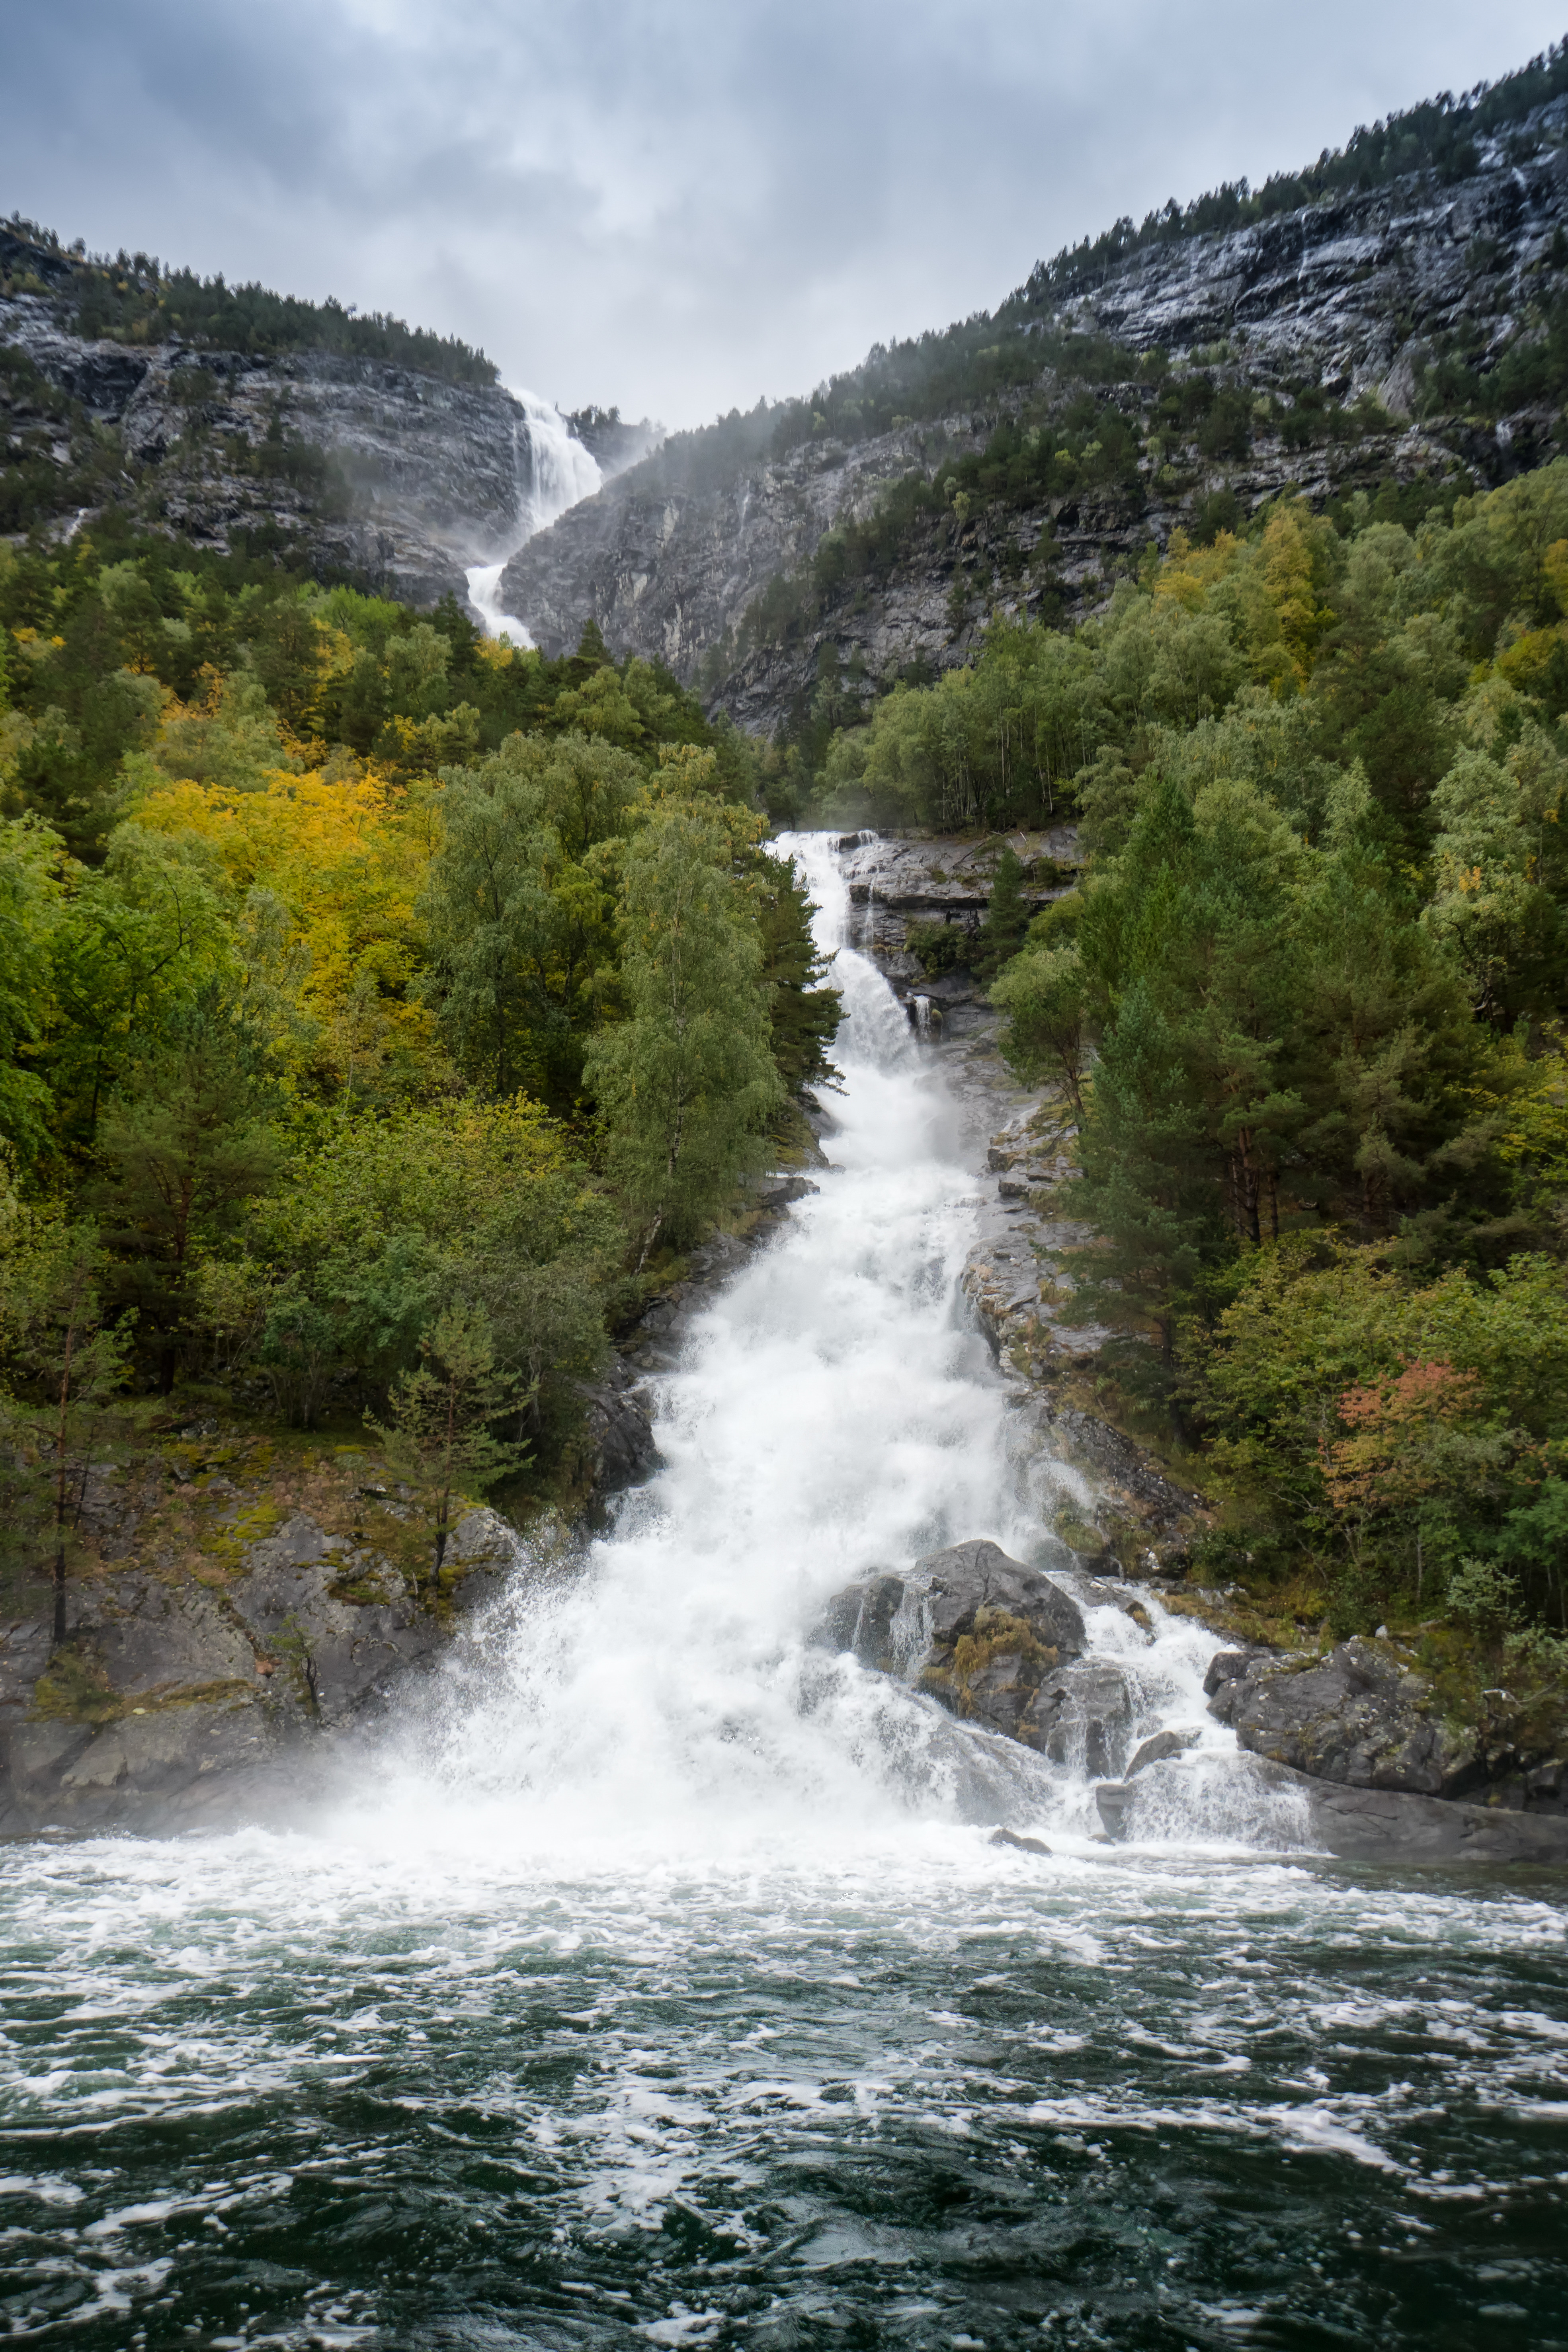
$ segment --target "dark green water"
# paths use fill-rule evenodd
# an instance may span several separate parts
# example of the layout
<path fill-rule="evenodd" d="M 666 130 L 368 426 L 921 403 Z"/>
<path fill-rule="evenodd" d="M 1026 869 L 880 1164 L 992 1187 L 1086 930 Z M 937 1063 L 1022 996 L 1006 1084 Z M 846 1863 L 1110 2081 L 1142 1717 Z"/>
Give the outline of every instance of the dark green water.
<path fill-rule="evenodd" d="M 1331 1864 L 1204 1856 L 1031 1860 L 990 1851 L 976 1832 L 924 1826 L 865 1853 L 700 1871 L 620 1858 L 574 1882 L 480 1860 L 292 1838 L 13 1848 L 5 1878 L 5 2321 L 14 2339 L 83 2346 L 1568 2346 L 1568 1983 L 1560 1884 L 1352 1875 Z"/>

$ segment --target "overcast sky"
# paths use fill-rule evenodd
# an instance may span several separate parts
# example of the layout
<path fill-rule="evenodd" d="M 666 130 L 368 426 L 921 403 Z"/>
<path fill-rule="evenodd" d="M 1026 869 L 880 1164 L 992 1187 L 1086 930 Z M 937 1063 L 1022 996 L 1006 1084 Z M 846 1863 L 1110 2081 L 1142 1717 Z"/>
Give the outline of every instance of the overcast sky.
<path fill-rule="evenodd" d="M 571 406 L 595 401 L 679 425 L 803 389 L 884 341 L 995 304 L 1042 256 L 1172 196 L 1301 163 L 1387 110 L 1507 71 L 1568 29 L 1568 9 L 1460 0 L 1327 0 L 1286 10 L 1253 0 L 0 0 L 8 90 L 0 201 L 99 249 L 123 246 L 292 292 L 382 308 L 483 345 L 509 381 Z"/>

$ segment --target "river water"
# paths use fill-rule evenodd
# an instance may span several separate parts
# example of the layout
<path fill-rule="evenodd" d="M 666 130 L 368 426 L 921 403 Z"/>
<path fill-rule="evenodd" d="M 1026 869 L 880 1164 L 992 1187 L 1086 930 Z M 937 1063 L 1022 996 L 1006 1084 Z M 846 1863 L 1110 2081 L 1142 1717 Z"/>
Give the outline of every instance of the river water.
<path fill-rule="evenodd" d="M 1100 1845 L 1086 1779 L 951 1724 L 931 1704 L 802 1642 L 821 1600 L 851 1575 L 977 1533 L 1058 1569 L 1040 1513 L 1058 1472 L 1017 1440 L 1018 1418 L 955 1296 L 979 1202 L 972 1151 L 942 1077 L 869 963 L 847 950 L 834 1169 L 704 1317 L 660 1394 L 661 1471 L 577 1559 L 526 1566 L 395 1743 L 363 1753 L 337 1797 L 305 1818 L 174 1841 L 40 1839 L 5 1851 L 0 2064 L 5 2321 L 14 2338 L 93 2347 L 1568 2347 L 1568 2012 L 1563 1882 L 1546 1875 L 1355 1871 L 1302 1851 L 1217 1726 L 1168 1778 L 1160 1835 L 1134 1847 Z M 1113 1608 L 1090 1609 L 1095 1649 L 1130 1675 L 1139 1724 L 1199 1727 L 1206 1637 L 1158 1613 L 1152 1643 Z M 848 915 L 832 856 L 809 836 L 795 845 L 837 937 Z M 1046 1835 L 1047 1858 L 988 1844 L 995 1821 Z"/>

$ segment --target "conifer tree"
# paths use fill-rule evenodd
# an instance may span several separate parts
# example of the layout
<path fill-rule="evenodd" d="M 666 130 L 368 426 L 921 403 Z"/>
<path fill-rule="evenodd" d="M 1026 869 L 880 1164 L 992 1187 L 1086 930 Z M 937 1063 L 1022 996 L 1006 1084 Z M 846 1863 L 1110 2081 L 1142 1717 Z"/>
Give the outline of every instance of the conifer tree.
<path fill-rule="evenodd" d="M 784 1094 L 770 1049 L 770 1025 L 757 928 L 731 871 L 731 835 L 717 809 L 692 799 L 670 799 L 658 807 L 626 846 L 621 906 L 624 987 L 630 1015 L 593 1040 L 584 1071 L 608 1126 L 610 1171 L 644 1230 L 643 1259 L 658 1237 L 679 1240 L 719 1207 L 742 1174 L 763 1156 L 763 1130 Z"/>

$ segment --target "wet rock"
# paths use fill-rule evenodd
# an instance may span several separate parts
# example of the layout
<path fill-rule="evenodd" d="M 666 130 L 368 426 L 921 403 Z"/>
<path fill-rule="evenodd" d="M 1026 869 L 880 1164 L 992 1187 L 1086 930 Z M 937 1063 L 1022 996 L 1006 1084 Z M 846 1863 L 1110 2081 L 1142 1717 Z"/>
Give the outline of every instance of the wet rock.
<path fill-rule="evenodd" d="M 1116 1666 L 1080 1661 L 1088 1635 L 1078 1602 L 1040 1571 L 1011 1559 L 994 1541 L 976 1539 L 921 1559 L 904 1577 L 887 1571 L 852 1585 L 832 1598 L 807 1638 L 813 1645 L 854 1654 L 863 1665 L 909 1679 L 963 1719 L 1065 1761 L 1087 1754 L 1099 1760 L 1112 1755 L 1132 1718 L 1125 1681 Z"/>
<path fill-rule="evenodd" d="M 987 1842 L 991 1846 L 1007 1848 L 1041 1856 L 1048 1856 L 1052 1851 L 1044 1842 L 1032 1836 L 1016 1833 L 1005 1827 L 997 1827 Z"/>
<path fill-rule="evenodd" d="M 1120 1666 L 1110 1661 L 1084 1660 L 1044 1675 L 1023 1717 L 1017 1735 L 1060 1768 L 1079 1771 L 1091 1780 L 1112 1779 L 1124 1769 L 1134 1727 L 1134 1707 L 1127 1679 Z"/>
<path fill-rule="evenodd" d="M 875 1671 L 901 1674 L 909 1662 L 909 1649 L 921 1637 L 917 1619 L 908 1629 L 913 1640 L 901 1644 L 894 1630 L 900 1627 L 900 1614 L 905 1593 L 904 1579 L 888 1572 L 849 1587 L 834 1596 L 806 1638 L 812 1646 L 854 1654 L 861 1664 Z"/>
<path fill-rule="evenodd" d="M 399 1675 L 432 1664 L 449 1637 L 446 1624 L 414 1599 L 403 1571 L 384 1556 L 335 1537 L 303 1512 L 246 1548 L 239 1574 L 211 1585 L 128 1570 L 71 1583 L 69 1642 L 54 1654 L 47 1619 L 10 1625 L 0 1638 L 0 1730 L 5 1736 L 0 1826 L 20 1831 L 50 1824 L 149 1828 L 200 1816 L 251 1811 L 284 1772 L 291 1788 L 318 1767 L 331 1740 L 385 1704 Z M 458 1609 L 472 1604 L 516 1557 L 515 1537 L 495 1512 L 480 1507 L 464 1515 L 448 1538 L 442 1590 Z"/>
<path fill-rule="evenodd" d="M 1042 1572 L 1009 1558 L 993 1540 L 973 1539 L 918 1559 L 909 1580 L 923 1595 L 934 1645 L 950 1645 L 974 1630 L 981 1612 L 998 1612 L 1021 1621 L 1037 1642 L 1065 1656 L 1081 1654 L 1087 1642 L 1083 1617 L 1075 1601 Z"/>
<path fill-rule="evenodd" d="M 659 1459 L 648 1412 L 633 1391 L 631 1373 L 617 1366 L 616 1373 L 597 1385 L 584 1387 L 584 1443 L 591 1490 L 601 1496 L 636 1484 L 651 1473 Z"/>
<path fill-rule="evenodd" d="M 1216 1679 L 1210 1711 L 1235 1728 L 1239 1743 L 1249 1751 L 1321 1780 L 1359 1789 L 1395 1790 L 1443 1798 L 1461 1797 L 1483 1784 L 1490 1774 L 1476 1733 L 1449 1727 L 1433 1706 L 1430 1685 L 1384 1645 L 1357 1638 L 1336 1647 L 1327 1659 L 1306 1663 L 1252 1658 L 1243 1670 Z"/>
<path fill-rule="evenodd" d="M 258 1683 L 255 1647 L 243 1624 L 219 1593 L 189 1580 L 174 1584 L 148 1574 L 123 1571 L 83 1586 L 73 1615 L 76 1642 L 101 1669 L 114 1693 L 126 1699 L 140 1699 L 182 1690 L 227 1685 L 254 1689 Z"/>
<path fill-rule="evenodd" d="M 1140 1744 L 1127 1766 L 1125 1777 L 1130 1781 L 1149 1766 L 1161 1761 L 1173 1759 L 1189 1751 L 1200 1742 L 1203 1734 L 1195 1729 L 1167 1729 L 1156 1733 Z"/>
<path fill-rule="evenodd" d="M 391 1677 L 398 1669 L 430 1664 L 444 1643 L 443 1629 L 417 1603 L 388 1563 L 328 1535 L 303 1513 L 250 1549 L 248 1572 L 231 1586 L 232 1605 L 282 1672 L 276 1700 L 288 1697 L 322 1725 L 337 1725 L 384 1696 Z"/>
<path fill-rule="evenodd" d="M 1568 1819 L 1520 1812 L 1499 1807 L 1446 1800 L 1407 1790 L 1342 1787 L 1292 1773 L 1290 1777 L 1305 1796 L 1311 1838 L 1328 1852 L 1343 1859 L 1388 1864 L 1511 1863 L 1568 1867 Z"/>
<path fill-rule="evenodd" d="M 1255 1664 L 1261 1664 L 1266 1661 L 1268 1654 L 1258 1651 L 1228 1650 L 1216 1652 L 1210 1661 L 1205 1675 L 1205 1694 L 1212 1699 L 1227 1685 L 1244 1680 Z M 1215 1706 L 1211 1712 L 1220 1713 Z"/>

